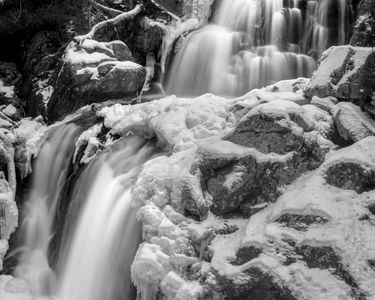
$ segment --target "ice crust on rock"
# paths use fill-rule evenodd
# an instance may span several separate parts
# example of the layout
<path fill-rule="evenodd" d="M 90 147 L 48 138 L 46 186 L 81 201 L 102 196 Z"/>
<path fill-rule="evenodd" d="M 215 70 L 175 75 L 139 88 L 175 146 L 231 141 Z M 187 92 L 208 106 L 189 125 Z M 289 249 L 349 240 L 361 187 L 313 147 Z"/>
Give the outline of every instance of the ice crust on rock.
<path fill-rule="evenodd" d="M 85 148 L 85 158 L 93 159 L 96 152 L 109 146 L 119 137 L 134 134 L 157 139 L 159 146 L 164 152 L 145 163 L 132 192 L 134 204 L 139 207 L 137 215 L 143 226 L 143 240 L 132 266 L 132 277 L 137 288 L 139 299 L 153 299 L 160 293 L 167 299 L 215 299 L 224 293 L 235 293 L 248 287 L 249 293 L 263 282 L 269 282 L 275 289 L 276 295 L 288 295 L 293 298 L 313 299 L 343 297 L 349 298 L 353 295 L 375 295 L 370 283 L 373 271 L 367 261 L 375 255 L 373 247 L 366 240 L 365 236 L 372 233 L 372 216 L 367 207 L 375 205 L 370 177 L 373 168 L 373 137 L 364 138 L 352 146 L 334 152 L 339 147 L 331 141 L 335 134 L 334 113 L 340 106 L 334 99 L 315 99 L 310 103 L 301 92 L 307 81 L 301 80 L 282 82 L 261 90 L 257 90 L 237 99 L 226 99 L 209 94 L 193 99 L 178 98 L 170 96 L 160 100 L 131 106 L 117 104 L 100 109 L 97 114 L 103 121 L 84 132 L 78 140 L 76 149 Z M 279 193 L 272 203 L 261 201 L 249 207 L 252 213 L 250 220 L 242 217 L 223 219 L 210 212 L 216 196 L 209 193 L 204 186 L 206 173 L 202 171 L 202 166 L 209 161 L 214 168 L 231 161 L 240 161 L 248 157 L 255 157 L 256 164 L 285 165 L 296 162 L 303 174 L 279 187 Z M 299 150 L 278 154 L 274 152 L 262 153 L 261 148 L 236 145 L 223 139 L 238 129 L 244 119 L 260 115 L 264 116 L 302 138 L 304 145 L 320 159 L 309 171 L 298 162 Z M 232 171 L 223 173 L 223 186 L 229 191 L 235 190 L 245 171 L 242 166 L 235 166 Z M 313 266 L 307 253 L 321 253 L 326 259 L 326 265 Z M 355 267 L 355 233 L 363 245 L 360 263 Z M 271 172 L 258 175 L 260 180 L 266 180 Z M 246 281 L 253 276 L 260 281 Z M 353 236 L 347 229 L 355 231 Z"/>

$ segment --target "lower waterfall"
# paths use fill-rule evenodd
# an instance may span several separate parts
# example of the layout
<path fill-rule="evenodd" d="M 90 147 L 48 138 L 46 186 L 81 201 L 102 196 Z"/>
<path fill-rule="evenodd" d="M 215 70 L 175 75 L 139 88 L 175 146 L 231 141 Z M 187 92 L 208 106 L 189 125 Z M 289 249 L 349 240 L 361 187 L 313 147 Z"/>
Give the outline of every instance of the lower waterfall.
<path fill-rule="evenodd" d="M 130 299 L 135 298 L 135 290 L 131 282 L 130 267 L 139 243 L 141 235 L 141 228 L 136 219 L 136 212 L 132 205 L 131 189 L 140 171 L 142 164 L 152 156 L 155 151 L 153 146 L 140 137 L 127 138 L 122 144 L 122 148 L 116 153 L 110 153 L 101 157 L 98 163 L 98 172 L 95 179 L 91 184 L 89 191 L 77 220 L 76 228 L 72 228 L 72 240 L 64 245 L 63 253 L 59 263 L 61 267 L 61 275 L 58 280 L 57 298 L 61 300 L 101 300 Z"/>
<path fill-rule="evenodd" d="M 79 127 L 73 124 L 69 124 L 51 128 L 36 160 L 33 173 L 31 190 L 24 205 L 24 219 L 20 227 L 20 246 L 16 252 L 20 252 L 20 256 L 18 265 L 15 270 L 16 277 L 24 279 L 29 283 L 32 293 L 37 296 L 49 295 L 54 284 L 53 273 L 48 264 L 48 250 L 50 238 L 53 234 L 52 229 L 54 216 L 55 216 L 60 194 L 64 184 L 75 145 L 75 141 L 81 131 Z"/>
<path fill-rule="evenodd" d="M 31 187 L 31 192 L 25 203 L 25 217 L 21 227 L 21 241 L 18 249 L 21 253 L 18 265 L 15 270 L 15 276 L 27 281 L 33 294 L 37 299 L 49 297 L 65 300 L 96 300 L 135 299 L 136 291 L 131 281 L 130 267 L 141 238 L 141 228 L 136 219 L 136 210 L 132 206 L 131 190 L 144 162 L 155 154 L 154 144 L 140 137 L 127 137 L 115 143 L 111 150 L 104 151 L 81 172 L 74 186 L 72 199 L 64 199 L 60 197 L 72 159 L 77 138 L 82 129 L 72 124 L 65 124 L 51 130 L 36 160 Z M 49 244 L 54 234 L 53 224 L 59 201 L 69 201 L 68 211 L 64 225 L 62 241 L 55 270 L 50 269 L 48 258 Z M 79 184 L 88 185 L 83 187 Z"/>

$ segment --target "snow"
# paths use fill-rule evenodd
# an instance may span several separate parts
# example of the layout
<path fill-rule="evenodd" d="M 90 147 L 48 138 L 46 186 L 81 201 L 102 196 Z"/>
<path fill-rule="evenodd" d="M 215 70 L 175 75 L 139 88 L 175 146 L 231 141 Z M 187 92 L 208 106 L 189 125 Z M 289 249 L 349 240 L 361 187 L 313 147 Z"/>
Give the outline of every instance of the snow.
<path fill-rule="evenodd" d="M 358 141 L 370 135 L 375 135 L 375 121 L 367 114 L 362 112 L 361 108 L 351 103 L 342 102 L 333 107 L 332 112 L 334 116 L 339 122 L 338 128 L 342 136 L 347 140 Z"/>
<path fill-rule="evenodd" d="M 112 134 L 126 135 L 130 132 L 148 136 L 157 136 L 160 144 L 164 148 L 178 151 L 189 148 L 199 140 L 206 139 L 212 137 L 220 138 L 220 136 L 224 136 L 228 131 L 234 127 L 235 121 L 234 115 L 229 110 L 231 102 L 223 98 L 208 94 L 197 98 L 192 99 L 178 98 L 174 96 L 170 96 L 163 99 L 150 102 L 134 106 L 123 106 L 116 104 L 111 107 L 107 107 L 102 109 L 99 115 L 105 118 L 104 123 L 106 127 L 111 129 Z"/>
<path fill-rule="evenodd" d="M 37 95 L 41 95 L 42 96 L 42 100 L 44 104 L 45 107 L 47 107 L 49 99 L 50 99 L 54 91 L 54 88 L 51 86 L 49 85 L 41 89 L 37 92 Z"/>
<path fill-rule="evenodd" d="M 26 282 L 20 279 L 13 278 L 12 276 L 6 275 L 0 275 L 0 299 L 13 300 L 34 300 L 34 298 L 31 294 L 27 286 Z"/>
<path fill-rule="evenodd" d="M 112 61 L 116 60 L 116 59 L 107 55 L 103 53 L 97 52 L 89 53 L 87 52 L 83 49 L 78 49 L 76 44 L 73 42 L 71 42 L 65 51 L 64 60 L 65 61 L 73 65 L 85 65 L 98 64 L 105 61 Z"/>
<path fill-rule="evenodd" d="M 336 250 L 363 292 L 375 297 L 375 288 L 371 282 L 375 272 L 367 266 L 367 260 L 375 255 L 375 230 L 370 222 L 358 221 L 369 212 L 365 206 L 374 203 L 374 193 L 366 192 L 359 194 L 351 190 L 344 190 L 328 184 L 325 178 L 328 168 L 342 162 L 354 162 L 368 169 L 375 169 L 375 137 L 368 137 L 349 147 L 330 152 L 321 167 L 300 177 L 289 186 L 284 187 L 284 192 L 274 204 L 258 206 L 261 210 L 248 220 L 224 220 L 207 211 L 212 199 L 203 193 L 200 184 L 200 173 L 194 167 L 200 159 L 239 158 L 251 154 L 257 161 L 268 160 L 275 161 L 291 159 L 293 155 L 263 154 L 255 149 L 236 145 L 222 139 L 227 134 L 233 131 L 237 122 L 232 110 L 235 104 L 247 105 L 249 111 L 243 118 L 259 113 L 294 121 L 297 114 L 303 122 L 299 121 L 308 132 L 303 133 L 306 139 L 318 139 L 320 144 L 332 149 L 334 145 L 326 138 L 333 129 L 333 118 L 323 109 L 311 104 L 299 105 L 292 101 L 270 99 L 276 92 L 257 91 L 263 99 L 246 98 L 230 100 L 208 95 L 193 99 L 179 99 L 173 96 L 167 97 L 159 101 L 130 106 L 115 105 L 101 110 L 98 114 L 104 118 L 104 124 L 112 134 L 126 135 L 131 133 L 157 137 L 160 144 L 167 151 L 145 163 L 142 172 L 133 188 L 134 204 L 140 207 L 137 215 L 143 226 L 143 237 L 145 241 L 140 247 L 132 267 L 132 276 L 140 294 L 140 299 L 151 299 L 160 288 L 166 299 L 196 299 L 204 294 L 204 285 L 186 277 L 185 268 L 196 268 L 200 278 L 206 278 L 215 284 L 214 271 L 236 282 L 243 280 L 243 272 L 251 268 L 257 268 L 274 277 L 276 281 L 288 288 L 302 299 L 351 299 L 351 287 L 327 270 L 310 268 L 300 260 L 285 266 L 286 256 L 291 247 L 284 239 L 294 240 L 297 246 L 308 245 L 315 247 L 327 246 Z M 292 214 L 323 217 L 328 223 L 311 225 L 304 231 L 298 231 L 275 221 L 284 214 Z M 253 246 L 262 249 L 262 253 L 257 257 L 239 266 L 230 264 L 239 248 Z M 199 212 L 207 216 L 200 222 L 182 216 L 185 208 L 184 195 L 186 191 Z M 241 176 L 241 168 L 226 176 L 225 184 L 230 190 Z M 202 261 L 207 246 L 213 255 L 210 263 Z M 216 234 L 231 226 L 237 226 L 238 230 L 228 234 Z M 192 241 L 201 246 L 196 251 L 192 247 Z"/>
<path fill-rule="evenodd" d="M 12 86 L 5 86 L 4 82 L 0 79 L 0 94 L 8 98 L 13 98 L 15 94 L 14 88 L 16 87 Z"/>

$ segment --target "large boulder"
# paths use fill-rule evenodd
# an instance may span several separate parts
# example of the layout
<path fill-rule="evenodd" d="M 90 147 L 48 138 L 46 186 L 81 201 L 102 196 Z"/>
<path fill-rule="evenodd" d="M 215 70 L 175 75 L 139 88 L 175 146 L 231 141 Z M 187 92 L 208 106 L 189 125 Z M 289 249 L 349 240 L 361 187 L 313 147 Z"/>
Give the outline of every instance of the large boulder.
<path fill-rule="evenodd" d="M 274 202 L 281 193 L 281 187 L 291 182 L 306 171 L 315 169 L 322 163 L 326 154 L 336 146 L 329 140 L 334 134 L 333 118 L 326 112 L 313 105 L 305 105 L 301 106 L 291 101 L 277 100 L 266 103 L 259 104 L 242 117 L 233 131 L 226 136 L 227 142 L 201 147 L 202 162 L 200 166 L 203 190 L 212 197 L 213 204 L 211 209 L 217 216 L 235 212 L 247 216 L 251 215 L 268 204 Z M 230 151 L 222 149 L 232 149 Z"/>
<path fill-rule="evenodd" d="M 146 73 L 145 68 L 131 61 L 132 59 L 131 53 L 127 46 L 121 41 L 114 41 L 107 43 L 102 43 L 92 40 L 84 40 L 81 44 L 73 42 L 67 47 L 64 55 L 62 67 L 57 70 L 58 74 L 52 96 L 47 105 L 47 117 L 50 122 L 61 119 L 69 113 L 85 105 L 97 102 L 101 102 L 111 99 L 125 99 L 130 100 L 137 96 L 141 90 L 145 80 Z"/>
<path fill-rule="evenodd" d="M 361 0 L 358 6 L 358 17 L 354 27 L 354 31 L 350 41 L 350 44 L 354 46 L 371 47 L 375 47 L 375 2 L 372 0 Z"/>
<path fill-rule="evenodd" d="M 342 46 L 332 47 L 322 54 L 318 67 L 304 91 L 306 95 L 310 97 L 317 96 L 321 98 L 332 96 L 340 100 L 353 101 L 361 104 L 361 105 L 371 101 L 371 97 L 375 90 L 375 79 L 374 75 L 375 69 L 375 51 L 371 48 L 367 47 L 353 47 L 348 45 Z"/>

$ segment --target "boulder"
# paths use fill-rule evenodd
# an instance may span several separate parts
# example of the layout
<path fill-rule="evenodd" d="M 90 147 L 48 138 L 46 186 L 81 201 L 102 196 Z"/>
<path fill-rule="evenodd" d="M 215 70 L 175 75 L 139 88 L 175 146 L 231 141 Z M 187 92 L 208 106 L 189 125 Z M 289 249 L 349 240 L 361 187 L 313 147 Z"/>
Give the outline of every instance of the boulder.
<path fill-rule="evenodd" d="M 373 94 L 375 90 L 375 78 L 373 75 L 375 71 L 375 51 L 369 47 L 354 47 L 347 45 L 343 46 L 332 47 L 322 54 L 320 59 L 318 68 L 314 73 L 309 83 L 304 90 L 305 95 L 309 97 L 317 96 L 321 98 L 332 96 L 340 100 L 351 101 L 362 104 L 366 103 Z"/>
<path fill-rule="evenodd" d="M 132 57 L 130 51 L 126 45 L 119 41 L 114 41 L 107 43 L 102 43 L 92 40 L 86 40 L 81 44 L 72 42 L 67 48 L 64 55 L 62 66 L 57 71 L 57 77 L 55 86 L 50 100 L 47 105 L 47 117 L 50 122 L 61 119 L 71 112 L 85 105 L 97 102 L 101 102 L 111 99 L 131 99 L 137 96 L 144 84 L 146 73 L 145 68 L 131 61 Z"/>
<path fill-rule="evenodd" d="M 340 135 L 345 141 L 350 142 L 356 142 L 366 137 L 375 135 L 375 122 L 367 113 L 362 111 L 359 107 L 351 103 L 346 102 L 342 102 L 337 104 L 333 109 L 334 120 L 338 131 Z"/>
<path fill-rule="evenodd" d="M 372 0 L 361 0 L 358 6 L 358 17 L 356 22 L 354 26 L 354 31 L 350 41 L 350 44 L 354 46 L 369 47 L 375 47 L 375 2 Z"/>

